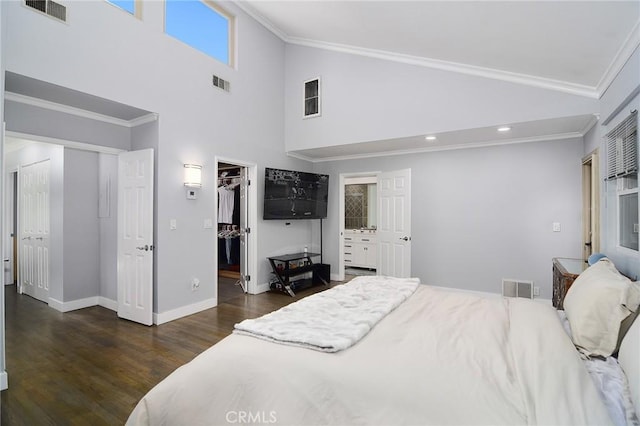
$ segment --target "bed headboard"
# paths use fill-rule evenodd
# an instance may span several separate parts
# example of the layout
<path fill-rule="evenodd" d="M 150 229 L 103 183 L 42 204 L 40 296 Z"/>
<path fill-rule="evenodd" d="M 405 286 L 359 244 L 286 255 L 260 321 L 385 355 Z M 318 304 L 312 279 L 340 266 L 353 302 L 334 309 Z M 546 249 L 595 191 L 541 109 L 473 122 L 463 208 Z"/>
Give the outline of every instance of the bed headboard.
<path fill-rule="evenodd" d="M 622 341 L 619 352 L 618 359 L 621 366 L 627 376 L 633 402 L 636 413 L 640 413 L 640 319 L 636 319 Z"/>

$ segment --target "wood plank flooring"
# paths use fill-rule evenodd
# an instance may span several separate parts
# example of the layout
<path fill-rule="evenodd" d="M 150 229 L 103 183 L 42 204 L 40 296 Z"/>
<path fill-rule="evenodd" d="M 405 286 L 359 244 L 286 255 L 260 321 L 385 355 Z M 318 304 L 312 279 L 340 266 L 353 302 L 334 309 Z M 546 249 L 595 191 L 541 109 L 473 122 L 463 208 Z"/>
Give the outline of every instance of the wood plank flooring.
<path fill-rule="evenodd" d="M 16 294 L 16 286 L 5 286 L 6 310 L 6 361 L 10 388 L 0 393 L 1 425 L 116 425 L 124 423 L 137 402 L 156 384 L 177 368 L 231 333 L 234 324 L 244 319 L 260 316 L 313 293 L 325 290 L 327 286 L 317 286 L 301 292 L 293 298 L 283 294 L 265 293 L 258 295 L 239 295 L 222 302 L 215 308 L 158 326 L 148 327 L 118 318 L 115 312 L 102 307 L 93 307 L 66 313 L 61 313 L 28 296 Z"/>

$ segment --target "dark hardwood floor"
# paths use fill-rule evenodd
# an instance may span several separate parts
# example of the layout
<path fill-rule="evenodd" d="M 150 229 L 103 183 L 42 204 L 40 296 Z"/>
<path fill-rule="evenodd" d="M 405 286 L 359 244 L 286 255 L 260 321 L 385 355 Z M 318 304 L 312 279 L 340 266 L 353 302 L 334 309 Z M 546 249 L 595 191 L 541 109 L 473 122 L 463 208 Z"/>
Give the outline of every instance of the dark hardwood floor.
<path fill-rule="evenodd" d="M 2 425 L 122 425 L 140 398 L 155 385 L 173 371 L 231 333 L 234 324 L 246 318 L 257 317 L 329 287 L 319 286 L 302 291 L 294 298 L 278 293 L 265 293 L 258 295 L 238 295 L 227 299 L 214 308 L 158 326 L 149 327 L 119 319 L 115 312 L 102 307 L 93 307 L 65 313 L 61 313 L 28 296 L 16 294 L 16 286 L 5 286 L 6 310 L 6 366 L 9 378 L 9 389 L 1 392 L 0 407 Z"/>

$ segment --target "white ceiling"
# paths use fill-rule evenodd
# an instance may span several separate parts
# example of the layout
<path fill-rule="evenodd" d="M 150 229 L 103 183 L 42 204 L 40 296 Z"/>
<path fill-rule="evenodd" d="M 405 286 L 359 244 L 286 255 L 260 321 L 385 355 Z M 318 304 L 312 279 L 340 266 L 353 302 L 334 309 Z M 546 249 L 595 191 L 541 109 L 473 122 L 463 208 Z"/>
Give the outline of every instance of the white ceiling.
<path fill-rule="evenodd" d="M 289 43 L 381 58 L 525 84 L 596 98 L 602 94 L 640 43 L 640 1 L 415 1 L 355 1 L 315 0 L 301 1 L 239 0 L 237 4 L 282 39 Z M 596 116 L 586 115 L 525 123 L 512 123 L 513 130 L 500 135 L 495 128 L 465 129 L 438 135 L 437 141 L 427 143 L 422 134 L 411 137 L 301 150 L 288 154 L 313 161 L 438 150 L 583 136 L 595 124 Z"/>
<path fill-rule="evenodd" d="M 620 61 L 624 63 L 640 39 L 640 1 L 341 1 L 284 1 L 250 0 L 237 3 L 287 42 L 334 49 L 346 49 L 363 54 L 387 54 L 389 58 L 422 60 L 426 66 L 456 68 L 462 72 L 492 74 L 497 78 L 518 76 L 530 81 L 595 95 L 612 77 Z"/>

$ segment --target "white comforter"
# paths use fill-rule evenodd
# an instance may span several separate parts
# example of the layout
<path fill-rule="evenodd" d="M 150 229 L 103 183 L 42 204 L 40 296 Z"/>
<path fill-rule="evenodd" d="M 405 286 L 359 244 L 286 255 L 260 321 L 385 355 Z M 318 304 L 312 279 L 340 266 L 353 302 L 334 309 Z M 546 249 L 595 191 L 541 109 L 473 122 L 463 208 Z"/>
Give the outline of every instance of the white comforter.
<path fill-rule="evenodd" d="M 347 425 L 428 425 L 470 424 L 501 425 L 529 424 L 562 425 L 610 424 L 610 420 L 593 384 L 553 309 L 545 305 L 521 299 L 486 299 L 463 293 L 447 292 L 421 285 L 409 299 L 393 311 L 356 345 L 342 352 L 326 353 L 276 344 L 243 335 L 231 335 L 176 371 L 154 388 L 141 400 L 128 420 L 128 424 L 169 425 L 205 425 L 251 423 L 290 425 L 324 424 Z"/>

